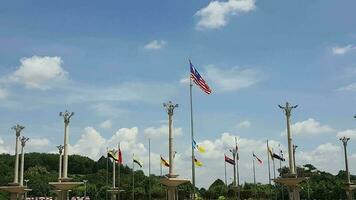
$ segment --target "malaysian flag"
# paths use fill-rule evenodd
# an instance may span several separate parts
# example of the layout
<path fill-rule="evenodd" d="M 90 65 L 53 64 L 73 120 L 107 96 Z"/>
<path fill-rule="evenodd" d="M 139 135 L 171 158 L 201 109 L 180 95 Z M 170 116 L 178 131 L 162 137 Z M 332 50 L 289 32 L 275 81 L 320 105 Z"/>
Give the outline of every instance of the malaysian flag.
<path fill-rule="evenodd" d="M 189 59 L 190 66 L 191 78 L 195 83 L 196 84 L 206 93 L 209 94 L 211 94 L 212 91 L 205 81 L 201 76 L 198 71 L 197 71 Z"/>

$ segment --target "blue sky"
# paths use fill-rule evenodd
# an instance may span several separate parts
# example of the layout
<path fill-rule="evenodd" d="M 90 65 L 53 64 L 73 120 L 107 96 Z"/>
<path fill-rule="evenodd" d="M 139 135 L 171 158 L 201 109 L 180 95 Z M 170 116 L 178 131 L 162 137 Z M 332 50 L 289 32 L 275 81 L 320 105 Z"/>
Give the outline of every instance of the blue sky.
<path fill-rule="evenodd" d="M 197 184 L 204 187 L 215 178 L 223 178 L 223 172 L 212 170 L 216 167 L 222 167 L 221 156 L 232 145 L 231 138 L 238 135 L 241 145 L 243 181 L 252 181 L 250 152 L 254 149 L 266 160 L 263 144 L 266 139 L 274 140 L 270 143 L 277 149 L 280 142 L 286 151 L 285 123 L 283 114 L 277 105 L 288 101 L 299 105 L 292 117 L 294 140 L 298 144 L 297 159 L 298 164 L 311 163 L 322 169 L 335 173 L 343 166 L 341 157 L 338 165 L 329 166 L 328 159 L 343 156 L 338 138 L 345 134 L 352 138 L 349 148 L 351 166 L 356 166 L 356 149 L 354 144 L 356 137 L 356 122 L 353 118 L 356 96 L 356 41 L 355 2 L 350 0 L 341 1 L 280 1 L 242 0 L 210 1 L 197 0 L 193 1 L 147 1 L 139 2 L 107 1 L 103 2 L 69 1 L 3 2 L 0 11 L 0 108 L 0 152 L 13 152 L 14 135 L 9 128 L 18 122 L 25 126 L 24 134 L 29 137 L 28 151 L 55 152 L 55 146 L 63 142 L 63 124 L 57 113 L 66 109 L 76 112 L 71 124 L 70 141 L 73 153 L 79 153 L 97 159 L 105 150 L 106 146 L 113 146 L 119 141 L 126 142 L 126 158 L 134 151 L 145 160 L 147 155 L 147 137 L 151 136 L 155 155 L 167 154 L 166 133 L 166 115 L 161 103 L 171 100 L 180 105 L 175 114 L 177 157 L 177 172 L 190 179 L 189 171 L 183 170 L 189 163 L 190 132 L 189 121 L 189 89 L 185 79 L 188 75 L 188 59 L 191 58 L 193 63 L 213 89 L 213 95 L 206 96 L 198 87 L 194 88 L 194 108 L 196 140 L 207 147 L 206 154 L 198 156 L 204 164 L 197 174 L 211 173 L 211 177 L 198 178 Z M 258 181 L 266 182 L 266 164 L 258 172 Z M 352 173 L 356 173 L 356 167 L 351 167 Z"/>

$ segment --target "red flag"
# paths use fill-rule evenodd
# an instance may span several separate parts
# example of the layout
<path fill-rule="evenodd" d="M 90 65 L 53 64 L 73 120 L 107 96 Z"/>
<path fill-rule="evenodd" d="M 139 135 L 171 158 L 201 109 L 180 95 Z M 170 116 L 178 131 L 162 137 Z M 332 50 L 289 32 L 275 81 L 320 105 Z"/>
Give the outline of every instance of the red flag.
<path fill-rule="evenodd" d="M 260 164 L 263 164 L 262 160 L 260 159 L 253 153 L 253 155 L 257 160 Z"/>
<path fill-rule="evenodd" d="M 123 163 L 122 157 L 122 153 L 120 148 L 119 147 L 118 159 L 118 163 L 121 164 Z"/>

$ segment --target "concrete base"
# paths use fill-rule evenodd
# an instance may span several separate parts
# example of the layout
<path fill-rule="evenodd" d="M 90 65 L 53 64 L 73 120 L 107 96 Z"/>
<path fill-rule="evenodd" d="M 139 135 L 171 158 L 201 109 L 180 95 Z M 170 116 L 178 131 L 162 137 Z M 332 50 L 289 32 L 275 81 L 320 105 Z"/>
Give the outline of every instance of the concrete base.
<path fill-rule="evenodd" d="M 19 186 L 17 183 L 16 185 L 8 186 L 2 186 L 0 187 L 0 191 L 2 191 L 9 192 L 10 194 L 10 199 L 12 200 L 16 200 L 20 197 L 25 193 L 32 190 L 29 189 L 25 186 Z"/>
<path fill-rule="evenodd" d="M 344 188 L 346 192 L 347 198 L 347 200 L 352 200 L 353 198 L 353 190 L 356 190 L 356 184 L 352 183 L 347 183 Z"/>
<path fill-rule="evenodd" d="M 306 179 L 304 178 L 277 178 L 272 180 L 276 183 L 279 183 L 288 187 L 289 197 L 290 200 L 300 200 L 300 194 L 299 183 Z"/>
<path fill-rule="evenodd" d="M 72 189 L 80 185 L 82 185 L 85 183 L 81 182 L 50 182 L 49 184 L 53 186 L 57 191 L 59 190 L 58 200 L 66 200 L 67 192 Z"/>
<path fill-rule="evenodd" d="M 167 187 L 168 199 L 169 200 L 177 200 L 178 198 L 176 194 L 176 187 L 184 183 L 190 182 L 190 181 L 186 179 L 170 178 L 167 177 L 162 179 L 161 178 L 160 182 Z"/>
<path fill-rule="evenodd" d="M 117 187 L 113 188 L 112 188 L 106 191 L 109 193 L 111 193 L 111 198 L 112 200 L 116 200 L 117 195 L 119 195 L 119 193 L 125 191 L 123 190 L 122 190 Z"/>

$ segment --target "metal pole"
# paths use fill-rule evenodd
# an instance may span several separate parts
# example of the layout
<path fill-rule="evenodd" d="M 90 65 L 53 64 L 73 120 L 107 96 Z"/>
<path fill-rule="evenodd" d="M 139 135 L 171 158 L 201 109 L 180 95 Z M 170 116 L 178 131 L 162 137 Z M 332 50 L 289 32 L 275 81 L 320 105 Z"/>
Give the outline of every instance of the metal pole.
<path fill-rule="evenodd" d="M 134 169 L 134 155 L 133 153 L 132 164 L 132 179 L 133 183 L 132 186 L 133 184 L 132 189 L 132 199 L 134 200 L 135 198 L 134 190 L 135 186 L 133 185 L 135 185 L 134 172 L 135 172 Z"/>
<path fill-rule="evenodd" d="M 233 186 L 237 187 L 235 186 L 237 186 L 236 175 L 236 160 L 235 151 L 231 151 L 232 153 L 233 158 L 235 163 L 235 165 L 233 165 L 234 178 L 233 179 Z"/>
<path fill-rule="evenodd" d="M 194 161 L 195 157 L 194 152 L 194 148 L 192 144 L 193 144 L 194 140 L 194 134 L 193 117 L 193 109 L 192 92 L 192 86 L 193 86 L 191 78 L 189 76 L 190 82 L 190 109 L 191 127 L 191 152 L 192 156 L 191 158 L 192 172 L 192 176 L 193 192 L 192 199 L 194 200 L 195 198 L 195 166 Z"/>
<path fill-rule="evenodd" d="M 255 159 L 253 156 L 253 173 L 254 183 L 256 186 L 256 182 L 255 169 Z"/>
<path fill-rule="evenodd" d="M 271 185 L 271 179 L 270 164 L 270 159 L 269 144 L 267 139 L 267 150 L 268 164 L 268 171 L 269 181 L 269 185 Z"/>
<path fill-rule="evenodd" d="M 148 139 L 149 147 L 149 173 L 148 177 L 149 181 L 149 200 L 151 200 L 151 144 L 150 139 Z"/>
<path fill-rule="evenodd" d="M 113 174 L 112 181 L 113 179 L 112 184 L 113 188 L 117 187 L 116 186 L 116 179 L 115 175 L 116 169 L 116 164 L 114 159 L 113 162 L 113 173 L 112 171 Z M 115 156 L 115 154 L 116 152 L 114 148 L 112 151 Z"/>
<path fill-rule="evenodd" d="M 118 188 L 118 195 L 117 195 L 119 200 L 120 200 L 120 189 L 121 175 L 120 176 L 121 172 L 121 160 L 120 160 L 119 159 L 118 166 L 118 182 L 117 180 L 118 184 L 117 182 Z M 118 144 L 118 153 L 120 156 L 121 151 L 120 146 L 120 141 Z M 121 159 L 121 156 L 120 158 Z"/>
<path fill-rule="evenodd" d="M 225 178 L 225 185 L 228 186 L 227 181 L 227 175 L 226 166 L 226 162 L 224 158 L 224 166 L 225 172 L 224 170 Z M 225 159 L 225 155 L 224 153 L 224 157 Z"/>
<path fill-rule="evenodd" d="M 284 200 L 284 189 L 282 183 L 281 185 L 281 190 L 282 200 Z M 280 176 L 282 179 L 282 161 L 280 160 L 279 159 L 280 163 Z M 283 158 L 283 153 L 281 149 L 280 152 L 280 157 Z"/>

